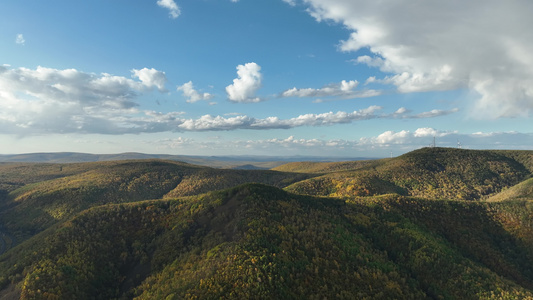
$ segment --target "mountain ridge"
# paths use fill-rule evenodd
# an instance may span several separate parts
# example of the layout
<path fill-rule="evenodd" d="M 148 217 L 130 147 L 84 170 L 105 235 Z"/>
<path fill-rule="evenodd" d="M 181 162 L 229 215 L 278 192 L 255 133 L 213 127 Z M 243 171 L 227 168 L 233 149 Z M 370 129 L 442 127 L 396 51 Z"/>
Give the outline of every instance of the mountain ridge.
<path fill-rule="evenodd" d="M 468 150 L 449 148 L 422 148 L 397 157 L 365 162 L 339 163 L 305 163 L 306 167 L 299 167 L 297 163 L 279 166 L 276 170 L 290 171 L 295 168 L 300 172 L 310 171 L 315 174 L 321 175 L 294 184 L 286 189 L 296 193 L 326 196 L 369 196 L 378 194 L 397 193 L 433 199 L 455 199 L 478 200 L 500 191 L 505 188 L 515 185 L 531 176 L 531 167 L 530 162 L 533 157 L 533 151 L 508 151 Z M 337 172 L 331 172 L 336 166 L 340 168 Z"/>
<path fill-rule="evenodd" d="M 168 160 L 150 159 L 64 164 L 38 163 L 0 163 L 0 237 L 5 238 L 0 255 L 0 297 L 8 295 L 14 299 L 71 299 L 94 298 L 117 299 L 245 298 L 270 299 L 331 299 L 459 299 L 533 299 L 533 200 L 529 199 L 532 151 L 477 151 L 443 148 L 424 148 L 396 158 L 349 162 L 312 162 L 290 163 L 271 170 L 237 170 L 213 168 Z M 490 195 L 501 195 L 502 201 L 491 202 Z"/>
<path fill-rule="evenodd" d="M 96 154 L 72 152 L 45 152 L 41 153 L 9 154 L 0 154 L 0 163 L 7 162 L 57 163 L 69 163 L 92 162 L 143 159 L 158 159 L 178 161 L 205 166 L 221 168 L 235 168 L 251 166 L 262 169 L 270 169 L 288 162 L 307 160 L 312 161 L 337 161 L 360 160 L 365 160 L 371 158 L 353 157 L 331 157 L 309 156 L 267 156 L 253 155 L 219 156 L 169 155 L 171 154 L 149 154 L 133 152 L 129 152 L 114 154 Z"/>

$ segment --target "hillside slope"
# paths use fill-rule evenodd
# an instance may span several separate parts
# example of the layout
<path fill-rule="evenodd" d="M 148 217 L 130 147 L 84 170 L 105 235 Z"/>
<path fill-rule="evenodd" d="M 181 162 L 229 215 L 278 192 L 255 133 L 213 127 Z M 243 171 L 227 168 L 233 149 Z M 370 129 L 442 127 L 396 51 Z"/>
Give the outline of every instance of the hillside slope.
<path fill-rule="evenodd" d="M 530 178 L 516 185 L 504 190 L 503 191 L 488 198 L 487 201 L 501 201 L 518 200 L 516 199 L 525 200 L 533 200 L 533 178 Z"/>
<path fill-rule="evenodd" d="M 523 181 L 531 175 L 529 167 L 523 164 L 533 152 L 493 151 L 481 151 L 446 148 L 423 148 L 392 159 L 379 160 L 352 171 L 336 172 L 317 177 L 293 184 L 286 189 L 292 192 L 311 195 L 352 197 L 392 193 L 403 194 L 431 199 L 448 199 L 477 200 Z M 516 156 L 524 159 L 520 161 L 515 160 Z"/>
<path fill-rule="evenodd" d="M 231 187 L 241 184 L 251 182 L 263 183 L 280 187 L 284 187 L 292 183 L 310 177 L 303 174 L 250 170 L 231 170 L 215 169 L 171 161 L 149 160 L 140 160 L 136 161 L 124 161 L 58 165 L 48 164 L 36 164 L 33 172 L 30 165 L 4 165 L 4 174 L 0 169 L 0 178 L 6 187 L 0 199 L 0 231 L 2 227 L 14 235 L 21 241 L 57 223 L 68 219 L 80 211 L 95 206 L 111 203 L 124 203 L 150 199 L 167 198 L 198 194 Z"/>
<path fill-rule="evenodd" d="M 52 227 L 0 257 L 0 295 L 10 292 L 24 299 L 88 299 L 134 298 L 139 299 L 221 298 L 240 299 L 253 297 L 257 299 L 460 299 L 533 298 L 533 204 L 529 202 L 486 203 L 457 201 L 432 201 L 398 196 L 355 198 L 346 202 L 332 198 L 318 198 L 294 195 L 270 186 L 249 184 L 224 191 L 173 200 L 157 200 L 95 207 L 81 213 L 58 228 Z"/>
<path fill-rule="evenodd" d="M 379 164 L 379 160 L 361 160 L 357 161 L 333 162 L 314 162 L 310 161 L 300 162 L 295 162 L 287 163 L 277 167 L 273 168 L 272 170 L 284 172 L 312 173 L 329 173 L 343 171 L 351 171 L 359 169 L 366 167 L 370 165 Z"/>
<path fill-rule="evenodd" d="M 107 163 L 81 163 L 63 164 L 41 163 L 0 163 L 0 192 L 4 194 L 12 191 L 25 185 L 58 178 L 74 175 L 107 165 L 114 164 L 117 162 L 111 162 Z"/>
<path fill-rule="evenodd" d="M 531 173 L 533 173 L 533 151 L 529 150 L 487 150 L 490 152 L 508 157 L 518 162 L 524 166 Z"/>

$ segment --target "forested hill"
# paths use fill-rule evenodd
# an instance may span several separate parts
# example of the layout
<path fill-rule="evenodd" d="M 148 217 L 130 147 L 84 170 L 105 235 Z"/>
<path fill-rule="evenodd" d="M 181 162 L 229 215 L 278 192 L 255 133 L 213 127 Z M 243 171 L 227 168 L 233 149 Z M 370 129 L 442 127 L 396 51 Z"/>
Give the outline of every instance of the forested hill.
<path fill-rule="evenodd" d="M 533 202 L 531 189 L 532 151 L 479 151 L 438 148 L 425 148 L 392 159 L 331 163 L 292 163 L 270 171 L 216 169 L 172 161 L 154 160 L 135 160 L 66 164 L 36 164 L 20 163 L 0 164 L 0 299 L 211 299 L 215 298 L 250 299 L 533 299 Z"/>
<path fill-rule="evenodd" d="M 148 199 L 167 198 L 198 194 L 231 187 L 248 182 L 257 182 L 279 187 L 284 187 L 292 183 L 310 177 L 304 174 L 288 173 L 269 171 L 215 169 L 171 161 L 149 160 L 138 160 L 68 164 L 5 164 L 0 167 L 0 221 L 4 228 L 23 240 L 55 224 L 66 220 L 85 209 L 105 204 L 134 202 Z"/>
<path fill-rule="evenodd" d="M 470 150 L 447 148 L 424 148 L 395 158 L 364 162 L 324 163 L 294 163 L 277 167 L 277 170 L 320 173 L 325 174 L 311 179 L 293 184 L 288 190 L 296 193 L 326 196 L 365 196 L 394 193 L 416 196 L 432 199 L 445 199 L 478 200 L 499 192 L 504 189 L 515 185 L 531 176 L 533 168 L 533 151 L 494 151 Z"/>
<path fill-rule="evenodd" d="M 533 239 L 532 228 L 533 206 L 528 202 L 489 203 L 449 201 L 430 201 L 399 196 L 356 198 L 347 201 L 290 194 L 274 187 L 252 184 L 199 196 L 169 200 L 158 200 L 100 206 L 86 211 L 58 227 L 49 229 L 0 257 L 0 282 L 5 294 L 19 295 L 24 299 L 129 299 L 233 298 L 238 299 L 479 299 L 525 299 L 533 296 Z M 519 227 L 515 220 L 523 220 Z"/>

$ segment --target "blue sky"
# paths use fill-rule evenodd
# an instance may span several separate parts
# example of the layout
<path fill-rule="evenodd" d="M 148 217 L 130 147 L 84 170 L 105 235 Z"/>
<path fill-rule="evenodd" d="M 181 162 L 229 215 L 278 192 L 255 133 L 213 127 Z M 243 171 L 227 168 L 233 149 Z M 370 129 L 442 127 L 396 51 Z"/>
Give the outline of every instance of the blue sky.
<path fill-rule="evenodd" d="M 391 0 L 381 1 L 343 0 L 178 0 L 128 1 L 124 0 L 66 1 L 21 0 L 0 2 L 0 154 L 67 151 L 98 153 L 137 152 L 200 155 L 299 155 L 373 157 L 396 155 L 428 145 L 436 138 L 438 146 L 478 149 L 533 149 L 533 62 L 532 3 L 525 1 L 434 1 Z"/>

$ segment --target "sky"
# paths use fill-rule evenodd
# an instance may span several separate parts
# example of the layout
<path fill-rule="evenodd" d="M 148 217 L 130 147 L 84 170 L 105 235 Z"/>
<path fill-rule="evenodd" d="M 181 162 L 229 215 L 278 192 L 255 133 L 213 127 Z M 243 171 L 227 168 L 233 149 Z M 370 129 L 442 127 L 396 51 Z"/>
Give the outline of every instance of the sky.
<path fill-rule="evenodd" d="M 431 145 L 469 149 L 533 149 L 533 2 L 526 0 L 498 1 L 491 0 L 449 1 L 387 0 L 377 1 L 355 0 L 117 0 L 66 1 L 17 0 L 0 2 L 0 154 L 43 152 L 121 153 L 126 152 L 190 155 L 246 155 L 360 157 L 389 157 Z"/>

